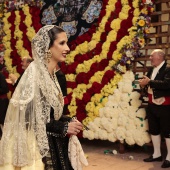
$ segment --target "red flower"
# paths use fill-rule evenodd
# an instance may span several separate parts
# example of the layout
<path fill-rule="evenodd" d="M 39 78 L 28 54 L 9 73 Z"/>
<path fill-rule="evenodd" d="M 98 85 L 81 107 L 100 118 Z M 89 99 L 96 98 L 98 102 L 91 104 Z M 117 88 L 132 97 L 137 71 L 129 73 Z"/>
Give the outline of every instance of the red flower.
<path fill-rule="evenodd" d="M 115 74 L 113 70 L 108 70 L 105 74 L 102 79 L 102 84 L 104 84 L 104 85 L 108 83 L 114 76 Z"/>
<path fill-rule="evenodd" d="M 77 87 L 77 86 L 76 82 L 73 82 L 67 81 L 67 88 L 72 88 L 73 89 Z"/>
<path fill-rule="evenodd" d="M 80 84 L 85 82 L 85 84 L 89 83 L 84 81 L 87 80 L 86 75 L 86 73 L 84 72 L 82 72 L 80 73 L 76 76 L 76 80 L 77 84 Z"/>
<path fill-rule="evenodd" d="M 82 55 L 79 54 L 75 56 L 75 61 L 79 62 L 80 63 L 81 63 L 86 60 L 89 60 L 89 56 L 86 54 L 84 54 Z"/>
<path fill-rule="evenodd" d="M 82 120 L 86 118 L 85 109 L 85 107 L 78 107 L 77 110 L 77 115 L 76 113 L 77 118 L 81 123 L 82 121 Z M 84 108 L 84 112 L 83 110 Z"/>
<path fill-rule="evenodd" d="M 98 70 L 101 71 L 105 69 L 106 66 L 107 68 L 109 61 L 106 59 L 104 59 L 100 61 L 99 68 Z"/>
<path fill-rule="evenodd" d="M 76 97 L 76 104 L 78 107 L 84 105 L 84 104 L 83 100 L 77 99 Z"/>
<path fill-rule="evenodd" d="M 66 73 L 69 74 L 75 73 L 75 70 L 78 64 L 78 62 L 75 62 L 70 65 L 68 65 Z"/>
<path fill-rule="evenodd" d="M 104 32 L 102 33 L 100 38 L 102 42 L 105 42 L 106 40 L 107 34 L 108 33 Z"/>
<path fill-rule="evenodd" d="M 91 95 L 90 94 L 86 92 L 86 93 L 83 94 L 83 98 L 82 99 L 85 103 L 85 104 L 89 102 L 91 98 Z"/>
<path fill-rule="evenodd" d="M 72 98 L 72 93 L 71 93 L 67 95 L 68 103 L 70 103 Z"/>
<path fill-rule="evenodd" d="M 105 29 L 106 32 L 110 32 L 112 29 L 110 26 L 110 22 L 106 22 Z"/>
<path fill-rule="evenodd" d="M 107 59 L 110 60 L 112 59 L 113 52 L 110 50 L 107 55 Z"/>
<path fill-rule="evenodd" d="M 96 55 L 100 54 L 102 50 L 102 45 L 104 45 L 100 42 L 98 43 L 97 44 L 94 50 L 95 55 Z"/>
<path fill-rule="evenodd" d="M 99 83 L 95 82 L 93 83 L 91 88 L 93 89 L 94 95 L 96 93 L 100 93 L 101 89 L 102 89 L 102 85 Z"/>
<path fill-rule="evenodd" d="M 90 72 L 94 73 L 97 72 L 98 68 L 98 63 L 93 63 L 90 68 Z"/>

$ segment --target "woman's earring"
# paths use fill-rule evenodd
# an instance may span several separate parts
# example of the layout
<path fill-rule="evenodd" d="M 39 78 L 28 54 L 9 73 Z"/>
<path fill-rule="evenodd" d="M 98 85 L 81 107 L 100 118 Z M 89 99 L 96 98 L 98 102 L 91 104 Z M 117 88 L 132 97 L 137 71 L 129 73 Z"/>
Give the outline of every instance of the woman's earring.
<path fill-rule="evenodd" d="M 50 50 L 49 49 L 46 53 L 46 58 L 48 63 L 49 63 L 52 56 L 52 54 Z"/>

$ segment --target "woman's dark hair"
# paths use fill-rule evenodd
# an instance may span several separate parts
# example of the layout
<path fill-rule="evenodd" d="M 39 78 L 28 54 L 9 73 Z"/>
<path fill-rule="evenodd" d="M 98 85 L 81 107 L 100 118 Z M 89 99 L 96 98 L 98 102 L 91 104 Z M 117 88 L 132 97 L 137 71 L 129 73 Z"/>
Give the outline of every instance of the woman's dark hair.
<path fill-rule="evenodd" d="M 48 32 L 50 39 L 49 48 L 52 47 L 52 46 L 54 42 L 57 38 L 57 35 L 60 33 L 65 32 L 62 28 L 55 26 L 50 30 Z"/>

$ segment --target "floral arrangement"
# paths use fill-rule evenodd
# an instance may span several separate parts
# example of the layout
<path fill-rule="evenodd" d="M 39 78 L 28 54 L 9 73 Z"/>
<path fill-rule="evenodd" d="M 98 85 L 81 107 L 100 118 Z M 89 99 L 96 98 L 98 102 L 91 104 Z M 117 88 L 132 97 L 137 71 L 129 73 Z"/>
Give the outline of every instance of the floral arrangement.
<path fill-rule="evenodd" d="M 71 51 L 66 59 L 66 63 L 62 65 L 62 69 L 66 74 L 68 89 L 68 98 L 70 102 L 69 109 L 70 116 L 75 116 L 86 125 L 90 122 L 94 121 L 95 118 L 99 116 L 99 110 L 104 107 L 108 100 L 108 96 L 113 94 L 118 84 L 122 77 L 122 73 L 126 73 L 126 71 L 130 69 L 131 64 L 135 58 L 141 56 L 139 51 L 144 45 L 144 40 L 146 39 L 149 32 L 150 20 L 149 14 L 153 11 L 153 3 L 136 0 L 131 1 L 129 0 L 123 0 L 119 1 L 115 0 L 109 0 L 104 2 L 98 22 L 87 32 L 70 43 Z M 142 25 L 142 19 L 145 24 Z M 143 41 L 143 44 L 140 42 Z"/>
<path fill-rule="evenodd" d="M 68 90 L 68 99 L 70 103 L 68 107 L 70 116 L 77 116 L 78 120 L 89 126 L 90 123 L 102 116 L 101 110 L 106 107 L 111 97 L 118 89 L 120 82 L 125 80 L 123 73 L 126 73 L 130 68 L 131 64 L 135 58 L 141 55 L 139 51 L 145 44 L 145 41 L 149 32 L 150 20 L 149 14 L 153 11 L 153 2 L 150 0 L 119 0 L 109 0 L 103 1 L 103 5 L 97 23 L 93 24 L 91 28 L 84 34 L 78 37 L 69 44 L 71 50 L 70 54 L 66 57 L 66 62 L 62 64 L 62 71 L 66 74 Z M 32 6 L 26 0 L 18 6 L 14 5 L 16 9 L 21 9 L 13 11 L 11 7 L 6 0 L 3 7 L 6 11 L 3 17 L 3 31 L 6 33 L 2 40 L 5 48 L 4 55 L 5 64 L 9 72 L 16 73 L 21 73 L 21 68 L 20 63 L 22 58 L 25 55 L 31 55 L 31 51 L 30 42 L 32 38 L 41 26 L 39 21 L 40 5 Z M 135 109 L 130 107 L 135 100 L 129 101 L 121 101 L 129 105 L 129 109 Z M 85 131 L 84 136 L 89 138 L 88 133 L 92 133 L 93 129 L 88 132 Z M 134 92 L 130 91 L 129 94 L 133 96 Z M 34 0 L 35 3 L 43 2 Z M 133 113 L 138 113 L 136 109 Z M 115 137 L 117 139 L 121 140 L 121 138 Z M 138 108 L 139 106 L 140 101 L 138 101 Z M 143 112 L 140 108 L 139 112 Z M 134 139 L 136 144 L 138 142 Z M 110 140 L 110 137 L 106 139 Z M 122 92 L 121 89 L 118 90 Z"/>
<path fill-rule="evenodd" d="M 148 128 L 148 124 L 147 120 L 145 120 L 146 115 L 145 110 L 144 108 L 139 108 L 142 102 L 142 101 L 139 100 L 140 95 L 138 92 L 134 91 L 133 92 L 133 88 L 132 84 L 134 80 L 134 76 L 133 72 L 129 71 L 128 71 L 122 76 L 122 80 L 118 82 L 118 88 L 114 90 L 114 94 L 108 96 L 108 101 L 105 105 L 105 106 L 99 109 L 99 116 L 94 119 L 94 120 L 89 122 L 86 126 L 90 129 L 88 130 L 84 130 L 83 133 L 83 137 L 91 140 L 95 139 L 108 140 L 112 142 L 114 142 L 118 140 L 122 143 L 126 142 L 128 145 L 132 145 L 136 144 L 140 146 L 150 142 L 150 137 L 148 133 L 147 132 Z"/>
<path fill-rule="evenodd" d="M 113 66 L 114 68 L 119 70 L 120 72 L 125 73 L 125 71 L 130 69 L 131 65 L 135 58 L 141 57 L 142 53 L 141 54 L 140 49 L 144 47 L 146 42 L 147 36 L 149 33 L 149 29 L 151 24 L 151 20 L 150 15 L 154 10 L 154 3 L 150 0 L 144 0 L 137 2 L 138 1 L 133 1 L 134 8 L 136 8 L 134 12 L 136 15 L 133 19 L 133 24 L 134 26 L 129 29 L 130 34 L 133 36 L 132 41 L 128 42 L 128 40 L 120 50 L 120 52 L 122 55 L 121 59 L 119 60 L 117 64 Z M 133 35 L 135 32 L 135 36 Z M 138 15 L 139 13 L 139 17 Z"/>
<path fill-rule="evenodd" d="M 36 7 L 29 7 L 27 4 L 22 6 L 22 9 L 18 10 L 12 10 L 14 11 L 4 13 L 3 22 L 4 23 L 3 30 L 5 34 L 3 37 L 2 41 L 5 48 L 4 55 L 5 64 L 7 69 L 9 73 L 21 73 L 22 71 L 21 65 L 20 65 L 22 57 L 27 56 L 31 56 L 31 41 L 35 34 L 41 27 L 41 26 L 40 22 L 37 22 L 41 19 L 39 17 L 40 11 L 40 9 Z"/>

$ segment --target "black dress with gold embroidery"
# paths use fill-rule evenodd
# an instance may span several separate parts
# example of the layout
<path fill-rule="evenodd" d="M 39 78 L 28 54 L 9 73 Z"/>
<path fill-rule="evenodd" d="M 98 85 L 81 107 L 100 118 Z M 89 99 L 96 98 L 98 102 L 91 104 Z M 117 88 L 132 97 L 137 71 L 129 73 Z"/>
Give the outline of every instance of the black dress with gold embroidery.
<path fill-rule="evenodd" d="M 47 124 L 46 127 L 49 145 L 50 150 L 49 151 L 48 155 L 44 158 L 43 157 L 43 161 L 45 165 L 45 170 L 73 170 L 73 168 L 71 166 L 68 156 L 68 147 L 69 137 L 65 135 L 67 131 L 68 122 L 71 121 L 71 118 L 64 115 L 57 121 L 54 118 L 54 112 L 53 108 L 51 108 L 50 117 L 50 123 Z M 66 83 L 66 79 L 64 74 L 59 70 L 56 74 L 57 78 L 61 88 L 64 97 L 65 96 L 67 95 Z M 65 108 L 63 111 L 63 115 L 66 110 Z"/>
<path fill-rule="evenodd" d="M 68 156 L 68 143 L 69 139 L 66 135 L 65 137 L 65 130 L 67 130 L 66 125 L 67 127 L 67 123 L 72 119 L 66 116 L 62 116 L 59 121 L 54 120 L 53 112 L 54 114 L 54 112 L 52 108 L 51 107 L 51 112 L 50 116 L 51 118 L 50 123 L 48 123 L 46 127 L 47 129 L 47 133 L 49 145 L 50 150 L 48 154 L 44 159 L 43 157 L 43 161 L 45 165 L 45 170 L 73 170 L 73 168 L 71 166 Z"/>

